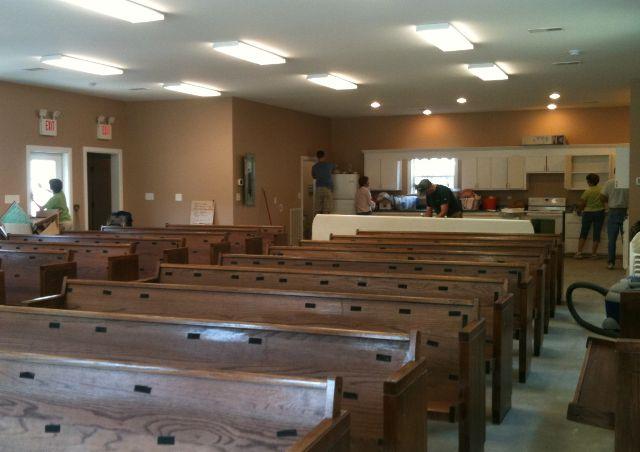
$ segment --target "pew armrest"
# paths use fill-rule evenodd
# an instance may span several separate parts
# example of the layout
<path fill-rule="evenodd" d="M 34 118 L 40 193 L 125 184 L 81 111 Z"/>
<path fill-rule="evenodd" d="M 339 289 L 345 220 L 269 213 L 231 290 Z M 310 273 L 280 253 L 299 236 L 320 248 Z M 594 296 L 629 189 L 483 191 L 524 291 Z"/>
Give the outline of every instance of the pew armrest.
<path fill-rule="evenodd" d="M 348 452 L 350 449 L 350 413 L 343 410 L 338 417 L 323 420 L 319 425 L 302 438 L 302 439 L 289 449 L 289 452 Z"/>
<path fill-rule="evenodd" d="M 384 400 L 384 419 L 383 423 L 385 450 L 402 451 L 427 451 L 427 389 L 428 367 L 425 357 L 409 362 L 395 372 L 383 384 Z"/>
<path fill-rule="evenodd" d="M 64 281 L 65 278 L 72 279 L 77 278 L 77 262 L 66 262 L 62 263 L 44 265 L 40 267 L 40 296 L 42 297 L 61 293 Z"/>

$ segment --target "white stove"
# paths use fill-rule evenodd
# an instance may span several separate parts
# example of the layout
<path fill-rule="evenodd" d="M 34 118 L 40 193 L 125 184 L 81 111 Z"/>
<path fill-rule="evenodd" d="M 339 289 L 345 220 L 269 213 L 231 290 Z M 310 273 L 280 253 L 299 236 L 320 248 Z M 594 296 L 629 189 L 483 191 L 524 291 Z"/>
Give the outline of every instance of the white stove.
<path fill-rule="evenodd" d="M 545 220 L 545 223 L 553 221 L 553 229 L 555 234 L 564 235 L 564 216 L 566 209 L 566 198 L 552 197 L 533 197 L 528 199 L 528 209 L 524 218 L 531 220 L 538 220 L 539 224 L 541 220 Z M 533 227 L 536 227 L 535 222 Z"/>

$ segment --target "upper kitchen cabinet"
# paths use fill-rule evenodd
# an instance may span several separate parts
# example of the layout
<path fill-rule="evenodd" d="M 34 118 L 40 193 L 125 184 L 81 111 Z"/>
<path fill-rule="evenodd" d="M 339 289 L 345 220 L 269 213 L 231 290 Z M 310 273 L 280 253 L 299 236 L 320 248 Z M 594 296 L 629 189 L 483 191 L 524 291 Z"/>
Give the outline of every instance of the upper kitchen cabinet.
<path fill-rule="evenodd" d="M 527 155 L 525 158 L 525 173 L 565 173 L 565 154 L 552 153 L 550 154 L 541 154 Z"/>
<path fill-rule="evenodd" d="M 527 188 L 526 185 L 525 157 L 521 156 L 508 156 L 507 185 L 507 189 L 512 190 L 523 190 Z"/>
<path fill-rule="evenodd" d="M 477 176 L 478 172 L 477 166 L 478 158 L 476 157 L 463 157 L 458 160 L 460 168 L 460 189 L 476 189 L 478 186 L 478 180 Z"/>
<path fill-rule="evenodd" d="M 615 177 L 614 171 L 615 165 L 615 156 L 610 153 L 602 154 L 578 155 L 566 155 L 565 189 L 570 190 L 583 190 L 587 188 L 586 176 L 591 172 L 599 175 L 601 183 Z"/>
<path fill-rule="evenodd" d="M 369 155 L 365 155 L 364 160 L 364 175 L 369 177 L 370 189 L 378 191 L 383 190 L 394 191 L 398 191 L 402 190 L 402 160 L 391 156 Z"/>
<path fill-rule="evenodd" d="M 525 167 L 525 159 L 521 156 L 503 157 L 467 157 L 461 159 L 462 170 L 461 168 L 462 188 L 473 188 L 481 190 L 520 190 L 526 188 Z M 465 184 L 465 182 L 473 182 L 475 176 L 475 185 Z M 472 165 L 473 159 L 475 160 L 475 167 Z M 471 171 L 475 168 L 475 174 Z M 465 163 L 468 168 L 465 170 Z"/>

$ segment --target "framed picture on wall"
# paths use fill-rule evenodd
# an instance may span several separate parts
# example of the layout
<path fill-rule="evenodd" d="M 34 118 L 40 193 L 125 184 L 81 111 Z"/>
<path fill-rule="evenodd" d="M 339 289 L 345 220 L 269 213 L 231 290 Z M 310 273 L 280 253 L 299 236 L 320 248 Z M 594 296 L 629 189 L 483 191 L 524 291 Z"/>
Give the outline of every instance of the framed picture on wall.
<path fill-rule="evenodd" d="M 245 154 L 243 161 L 244 167 L 244 198 L 243 196 L 245 206 L 254 206 L 255 204 L 256 189 L 255 182 L 255 156 L 252 154 Z"/>

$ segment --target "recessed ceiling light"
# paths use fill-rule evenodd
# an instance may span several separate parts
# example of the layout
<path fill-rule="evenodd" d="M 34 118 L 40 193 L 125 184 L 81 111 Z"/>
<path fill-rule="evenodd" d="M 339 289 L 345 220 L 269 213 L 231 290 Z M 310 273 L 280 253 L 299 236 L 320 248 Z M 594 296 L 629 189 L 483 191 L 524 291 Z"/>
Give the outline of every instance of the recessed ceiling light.
<path fill-rule="evenodd" d="M 251 45 L 241 41 L 229 41 L 225 42 L 221 42 L 213 43 L 214 50 L 245 61 L 260 65 L 265 65 L 282 64 L 286 63 L 286 59 L 281 56 L 253 45 Z"/>
<path fill-rule="evenodd" d="M 548 27 L 546 28 L 534 28 L 528 29 L 528 32 L 533 34 L 536 33 L 554 32 L 563 31 L 563 27 Z"/>
<path fill-rule="evenodd" d="M 444 52 L 465 50 L 469 50 L 474 48 L 473 44 L 459 31 L 452 25 L 448 23 L 440 23 L 438 24 L 434 24 L 420 25 L 416 27 L 416 31 L 424 40 L 437 47 Z"/>
<path fill-rule="evenodd" d="M 552 110 L 553 110 L 557 109 L 557 105 L 555 103 L 551 103 L 547 105 L 547 109 Z"/>
<path fill-rule="evenodd" d="M 105 15 L 133 23 L 138 23 L 164 20 L 164 15 L 157 11 L 132 1 L 126 0 L 62 0 L 62 1 Z"/>
<path fill-rule="evenodd" d="M 370 105 L 372 109 L 377 109 L 381 107 L 381 103 L 377 101 L 373 101 Z"/>
<path fill-rule="evenodd" d="M 463 104 L 467 103 L 467 99 L 463 97 L 461 97 L 456 100 L 456 102 L 459 104 Z"/>
<path fill-rule="evenodd" d="M 427 116 L 431 115 L 432 113 L 433 112 L 429 109 L 426 109 L 422 111 L 422 115 L 423 114 Z"/>
<path fill-rule="evenodd" d="M 508 75 L 498 66 L 494 63 L 484 63 L 480 64 L 469 64 L 467 68 L 472 74 L 484 81 L 504 80 L 508 79 Z"/>
<path fill-rule="evenodd" d="M 214 97 L 222 95 L 218 90 L 206 86 L 190 83 L 186 83 L 182 82 L 180 83 L 168 84 L 164 84 L 162 88 L 172 91 L 196 96 L 201 97 Z"/>
<path fill-rule="evenodd" d="M 60 54 L 58 55 L 52 55 L 41 57 L 41 63 L 53 66 L 102 76 L 113 75 L 120 75 L 124 73 L 123 69 L 95 62 Z"/>
<path fill-rule="evenodd" d="M 549 97 L 550 99 L 555 100 L 559 99 L 562 96 L 559 93 L 555 92 L 549 95 Z"/>
<path fill-rule="evenodd" d="M 307 80 L 313 83 L 330 88 L 336 90 L 353 90 L 358 88 L 357 84 L 337 76 L 330 74 L 313 74 L 307 76 Z"/>

